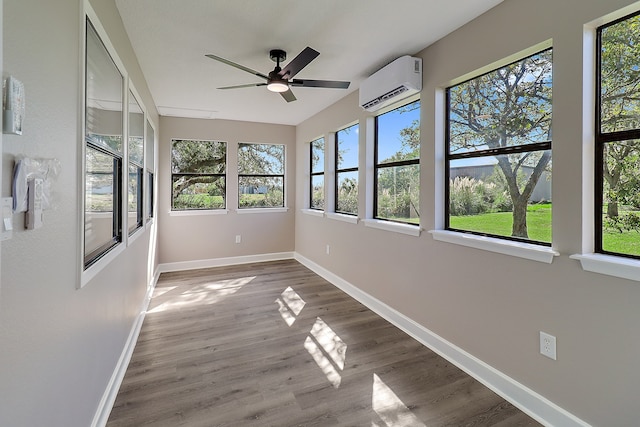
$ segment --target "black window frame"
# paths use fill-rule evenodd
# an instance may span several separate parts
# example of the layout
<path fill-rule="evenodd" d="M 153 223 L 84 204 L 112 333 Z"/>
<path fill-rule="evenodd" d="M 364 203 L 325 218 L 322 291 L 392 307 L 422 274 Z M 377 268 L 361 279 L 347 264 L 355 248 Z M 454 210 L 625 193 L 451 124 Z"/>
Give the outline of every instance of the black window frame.
<path fill-rule="evenodd" d="M 419 227 L 419 224 L 407 221 L 402 221 L 390 218 L 380 217 L 378 211 L 378 173 L 380 169 L 418 165 L 418 172 L 420 175 L 420 155 L 416 159 L 387 162 L 379 162 L 378 156 L 379 136 L 379 118 L 387 114 L 415 103 L 419 103 L 418 109 L 422 108 L 420 98 L 401 105 L 382 114 L 375 116 L 374 125 L 374 156 L 373 209 L 373 218 L 375 219 Z"/>
<path fill-rule="evenodd" d="M 100 43 L 110 62 L 121 77 L 121 101 L 124 106 L 125 78 L 89 17 L 85 17 L 85 47 L 84 116 L 84 133 L 85 155 L 83 159 L 84 181 L 84 193 L 83 231 L 84 235 L 83 256 L 83 269 L 86 270 L 100 260 L 115 247 L 123 241 L 123 213 L 124 209 L 123 198 L 124 135 L 124 107 L 121 112 L 121 127 L 119 136 L 122 140 L 122 152 L 118 152 L 100 141 L 100 135 L 91 133 L 87 124 L 90 118 L 87 98 L 89 94 L 88 82 L 89 47 L 88 38 L 90 33 L 94 34 Z M 112 159 L 113 164 L 112 193 L 113 201 L 111 238 L 90 252 L 86 251 L 86 215 L 87 209 L 86 182 L 88 174 L 87 167 L 87 154 L 89 150 L 93 150 Z"/>
<path fill-rule="evenodd" d="M 339 210 L 339 175 L 342 173 L 347 173 L 358 172 L 359 166 L 344 168 L 339 168 L 339 134 L 345 130 L 357 127 L 359 130 L 359 123 L 355 123 L 336 131 L 334 141 L 335 158 L 334 163 L 335 167 L 334 200 L 334 211 L 336 213 L 358 217 L 358 207 L 356 207 L 356 213 Z M 359 152 L 359 143 L 358 142 L 357 147 Z M 357 183 L 359 186 L 359 178 Z M 358 154 L 358 160 L 359 158 L 359 153 Z"/>
<path fill-rule="evenodd" d="M 265 174 L 253 173 L 251 174 L 238 171 L 237 178 L 238 176 L 238 209 L 280 209 L 285 208 L 285 192 L 286 183 L 285 179 L 286 169 L 286 145 L 281 143 L 262 143 L 240 142 L 238 145 L 238 159 L 240 155 L 240 147 L 244 145 L 245 146 L 253 145 L 274 146 L 282 147 L 283 152 L 282 155 L 282 174 Z M 241 187 L 240 182 L 241 178 L 282 178 L 282 200 L 280 205 L 276 206 L 241 206 L 240 203 L 241 196 L 240 189 Z"/>
<path fill-rule="evenodd" d="M 596 30 L 596 53 L 595 100 L 594 165 L 594 252 L 602 254 L 638 260 L 640 256 L 631 254 L 610 251 L 603 249 L 604 229 L 603 217 L 604 195 L 604 176 L 603 169 L 605 160 L 604 155 L 606 145 L 612 143 L 618 143 L 631 140 L 640 140 L 640 128 L 609 132 L 603 132 L 601 127 L 602 109 L 601 85 L 602 67 L 602 31 L 607 28 L 640 15 L 640 10 L 600 26 Z"/>
<path fill-rule="evenodd" d="M 529 152 L 552 150 L 552 140 L 542 142 L 526 144 L 458 153 L 451 153 L 450 93 L 450 89 L 469 82 L 505 67 L 525 60 L 546 51 L 554 49 L 552 47 L 548 47 L 499 67 L 491 70 L 450 86 L 445 89 L 445 164 L 445 173 L 444 180 L 445 190 L 444 194 L 445 198 L 444 203 L 444 229 L 450 231 L 524 243 L 541 246 L 552 247 L 552 242 L 539 241 L 511 236 L 507 236 L 462 229 L 452 228 L 450 224 L 450 163 L 454 160 L 524 153 Z"/>
<path fill-rule="evenodd" d="M 225 141 L 215 140 L 191 139 L 183 138 L 173 138 L 171 141 L 171 150 L 170 154 L 171 158 L 171 182 L 170 188 L 171 194 L 170 196 L 171 212 L 197 211 L 216 211 L 225 210 L 227 207 L 227 196 L 228 148 L 229 144 Z M 224 173 L 208 173 L 186 172 L 174 172 L 173 167 L 173 145 L 179 141 L 188 141 L 210 143 L 219 143 L 224 144 L 225 150 L 224 161 L 225 159 Z M 194 208 L 192 207 L 180 209 L 181 208 L 175 208 L 175 201 L 173 197 L 173 191 L 174 177 L 179 177 L 182 176 L 200 176 L 207 177 L 222 178 L 224 183 L 223 188 L 223 206 L 219 207 L 214 207 Z"/>
<path fill-rule="evenodd" d="M 320 137 L 310 142 L 310 181 L 309 208 L 315 210 L 324 211 L 325 209 L 324 202 L 325 204 L 324 195 L 323 196 L 323 206 L 322 208 L 314 206 L 313 200 L 314 184 L 313 186 L 314 177 L 322 176 L 324 180 L 325 176 L 324 165 L 325 145 L 325 141 L 324 137 Z M 317 143 L 318 141 L 322 141 L 322 146 L 323 162 L 321 166 L 322 170 L 314 172 L 313 154 L 314 152 L 314 143 Z"/>

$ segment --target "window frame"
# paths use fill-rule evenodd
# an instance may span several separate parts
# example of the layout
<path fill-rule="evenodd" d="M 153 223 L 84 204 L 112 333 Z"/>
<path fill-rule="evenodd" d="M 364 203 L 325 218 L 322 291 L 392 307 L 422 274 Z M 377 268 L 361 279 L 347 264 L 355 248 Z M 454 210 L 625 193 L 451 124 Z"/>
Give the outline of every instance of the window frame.
<path fill-rule="evenodd" d="M 154 210 L 155 197 L 154 193 L 155 187 L 154 183 L 155 165 L 155 129 L 148 117 L 145 119 L 145 138 L 144 143 L 145 157 L 144 165 L 145 163 L 146 197 L 146 224 L 152 221 L 155 215 Z"/>
<path fill-rule="evenodd" d="M 406 225 L 414 227 L 420 227 L 420 222 L 416 223 L 389 218 L 380 217 L 378 214 L 378 170 L 397 167 L 418 165 L 418 173 L 420 177 L 420 155 L 414 159 L 398 161 L 380 163 L 378 158 L 379 136 L 379 118 L 385 115 L 393 112 L 399 109 L 415 103 L 419 103 L 418 109 L 421 109 L 421 100 L 418 98 L 377 115 L 374 118 L 374 148 L 373 153 L 374 157 L 373 166 L 373 219 L 381 221 L 388 221 L 393 223 Z"/>
<path fill-rule="evenodd" d="M 640 126 L 634 129 L 627 129 L 619 131 L 602 132 L 602 40 L 602 33 L 604 29 L 636 17 L 640 15 L 640 10 L 596 27 L 595 56 L 595 108 L 594 151 L 594 222 L 594 252 L 601 255 L 626 258 L 633 260 L 640 260 L 640 255 L 636 255 L 610 251 L 603 249 L 604 231 L 603 217 L 604 213 L 603 207 L 604 203 L 604 180 L 603 167 L 605 163 L 604 151 L 607 144 L 613 144 L 631 140 L 640 140 Z"/>
<path fill-rule="evenodd" d="M 334 141 L 334 167 L 335 174 L 334 191 L 334 212 L 337 214 L 359 217 L 358 206 L 355 213 L 338 210 L 339 202 L 339 175 L 342 173 L 350 173 L 359 171 L 359 163 L 358 161 L 355 167 L 343 168 L 339 168 L 339 134 L 347 129 L 357 127 L 359 130 L 359 123 L 355 123 L 339 129 L 335 132 Z M 359 160 L 359 153 L 360 147 L 359 140 L 357 145 L 358 151 L 357 157 Z M 360 182 L 359 178 L 357 184 L 359 187 Z"/>
<path fill-rule="evenodd" d="M 82 259 L 83 267 L 82 271 L 86 271 L 109 253 L 123 241 L 123 219 L 124 211 L 123 196 L 124 192 L 123 185 L 123 180 L 125 157 L 125 135 L 125 126 L 126 120 L 125 115 L 127 76 L 105 38 L 101 34 L 99 23 L 94 21 L 88 14 L 84 15 L 84 65 L 83 133 L 83 152 L 82 167 L 83 173 L 82 196 L 83 215 L 82 226 Z M 88 119 L 89 115 L 88 98 L 89 94 L 88 83 L 89 45 L 88 41 L 90 32 L 94 34 L 107 56 L 107 60 L 119 74 L 121 79 L 121 112 L 121 123 L 120 136 L 122 140 L 122 148 L 120 152 L 96 143 L 89 135 Z M 112 194 L 113 202 L 111 234 L 111 238 L 87 254 L 86 240 L 87 184 L 87 158 L 88 150 L 93 150 L 110 157 L 113 162 L 113 173 Z"/>
<path fill-rule="evenodd" d="M 456 153 L 451 154 L 450 89 L 462 85 L 508 66 L 525 60 L 546 51 L 553 51 L 553 45 L 536 50 L 524 56 L 472 77 L 449 86 L 444 89 L 445 107 L 444 111 L 445 119 L 445 125 L 444 134 L 445 138 L 444 169 L 444 231 L 478 236 L 482 238 L 487 238 L 522 243 L 533 247 L 540 246 L 551 248 L 553 243 L 510 236 L 499 235 L 476 231 L 453 228 L 450 225 L 450 169 L 451 161 L 462 159 L 496 156 L 541 151 L 552 150 L 552 139 L 542 142 L 503 147 Z"/>
<path fill-rule="evenodd" d="M 189 212 L 217 212 L 226 211 L 227 207 L 227 181 L 228 169 L 229 145 L 226 141 L 185 138 L 171 138 L 170 159 L 170 168 L 171 172 L 170 177 L 170 213 Z M 225 160 L 224 173 L 209 173 L 187 172 L 173 172 L 173 150 L 174 144 L 179 141 L 191 141 L 201 143 L 219 143 L 224 144 L 225 151 L 224 162 Z M 174 176 L 200 176 L 207 177 L 222 178 L 224 183 L 223 188 L 223 207 L 203 208 L 192 208 L 176 209 L 174 205 L 175 201 L 173 197 L 173 192 Z"/>
<path fill-rule="evenodd" d="M 286 144 L 282 143 L 249 142 L 248 142 L 239 142 L 237 146 L 237 152 L 238 164 L 239 166 L 240 150 L 241 146 L 255 145 L 272 146 L 278 146 L 282 147 L 283 154 L 282 163 L 282 174 L 255 174 L 241 173 L 238 167 L 237 176 L 237 182 L 238 196 L 237 207 L 238 211 L 245 211 L 259 209 L 261 210 L 282 209 L 286 208 L 286 159 L 287 155 L 286 150 Z M 240 191 L 241 187 L 240 182 L 241 178 L 282 178 L 282 201 L 281 205 L 275 206 L 240 206 L 241 195 Z"/>
<path fill-rule="evenodd" d="M 309 208 L 315 210 L 320 211 L 324 211 L 326 207 L 320 208 L 314 206 L 313 201 L 313 193 L 314 191 L 313 178 L 318 176 L 322 176 L 326 184 L 325 170 L 324 166 L 325 146 L 325 137 L 321 137 L 315 139 L 309 143 L 310 151 L 310 181 L 309 185 L 310 190 L 309 199 Z M 322 143 L 322 151 L 323 157 L 322 170 L 314 173 L 313 163 L 314 143 L 319 141 L 323 142 Z M 325 196 L 323 193 L 323 205 L 325 202 Z M 323 186 L 324 189 L 324 183 Z"/>
<path fill-rule="evenodd" d="M 141 149 L 142 157 L 138 162 L 132 156 L 132 138 L 131 123 L 132 125 L 130 106 L 127 112 L 128 119 L 127 124 L 128 131 L 127 134 L 127 144 L 128 176 L 127 183 L 130 180 L 132 173 L 131 167 L 135 168 L 135 173 L 137 177 L 136 206 L 136 220 L 135 225 L 129 224 L 129 213 L 134 212 L 129 210 L 129 185 L 127 185 L 127 220 L 128 236 L 132 236 L 135 232 L 144 226 L 144 171 L 145 157 L 144 153 L 145 147 L 145 131 L 144 127 L 146 126 L 145 113 L 140 102 L 134 92 L 133 87 L 130 85 L 128 93 L 128 105 L 131 106 L 132 100 L 137 105 L 142 117 L 142 145 Z"/>

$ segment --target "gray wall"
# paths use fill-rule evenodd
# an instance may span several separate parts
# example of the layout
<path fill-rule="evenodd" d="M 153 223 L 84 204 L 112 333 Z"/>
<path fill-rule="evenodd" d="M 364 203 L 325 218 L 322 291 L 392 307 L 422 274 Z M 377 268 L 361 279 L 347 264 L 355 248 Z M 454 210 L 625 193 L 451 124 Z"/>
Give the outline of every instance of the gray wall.
<path fill-rule="evenodd" d="M 583 271 L 569 255 L 582 252 L 582 231 L 583 83 L 591 94 L 590 82 L 583 82 L 583 25 L 631 3 L 627 1 L 573 0 L 508 0 L 418 54 L 424 63 L 424 84 L 422 93 L 421 208 L 423 229 L 436 229 L 442 180 L 439 160 L 444 142 L 441 90 L 457 79 L 552 38 L 554 47 L 553 246 L 561 253 L 550 265 L 437 241 L 426 232 L 414 237 L 304 214 L 298 210 L 296 221 L 296 252 L 337 275 L 591 424 L 603 426 L 637 426 L 639 416 L 637 387 L 640 377 L 636 366 L 640 356 L 640 342 L 638 338 L 640 283 Z M 366 137 L 365 116 L 357 104 L 357 94 L 353 94 L 298 126 L 298 209 L 307 205 L 308 190 L 301 183 L 308 181 L 308 142 L 355 120 L 361 120 L 361 145 Z M 538 354 L 538 331 L 545 331 L 557 337 L 558 361 L 553 361 Z M 360 212 L 365 212 L 365 172 L 361 167 Z M 594 111 L 586 109 L 585 120 L 590 121 Z M 331 244 L 331 254 L 326 256 L 325 245 Z M 360 165 L 366 160 L 361 148 Z"/>
<path fill-rule="evenodd" d="M 23 136 L 4 135 L 2 196 L 9 196 L 14 157 L 19 154 L 59 159 L 62 171 L 53 186 L 55 209 L 44 212 L 44 226 L 39 230 L 23 231 L 24 215 L 15 215 L 13 239 L 2 242 L 0 300 L 0 426 L 52 426 L 85 427 L 90 424 L 140 309 L 156 262 L 153 241 L 154 227 L 148 227 L 115 259 L 82 289 L 78 289 L 78 273 L 81 268 L 79 191 L 82 183 L 79 173 L 82 138 L 80 132 L 81 50 L 82 0 L 5 0 L 4 5 L 4 76 L 11 74 L 25 83 L 26 112 Z M 93 5 L 150 114 L 151 120 L 158 124 L 157 112 L 112 0 L 94 0 Z"/>
<path fill-rule="evenodd" d="M 282 125 L 222 120 L 209 120 L 162 117 L 160 122 L 158 218 L 159 259 L 161 264 L 213 260 L 220 258 L 288 252 L 294 251 L 295 191 L 295 164 L 296 158 L 295 127 Z M 213 215 L 206 213 L 193 215 L 171 214 L 171 139 L 194 139 L 227 141 L 227 215 Z M 285 144 L 285 203 L 290 209 L 285 212 L 270 212 L 267 208 L 255 213 L 238 213 L 237 146 L 240 142 Z M 241 244 L 235 244 L 235 235 L 241 235 Z M 171 268 L 183 268 L 176 264 Z"/>

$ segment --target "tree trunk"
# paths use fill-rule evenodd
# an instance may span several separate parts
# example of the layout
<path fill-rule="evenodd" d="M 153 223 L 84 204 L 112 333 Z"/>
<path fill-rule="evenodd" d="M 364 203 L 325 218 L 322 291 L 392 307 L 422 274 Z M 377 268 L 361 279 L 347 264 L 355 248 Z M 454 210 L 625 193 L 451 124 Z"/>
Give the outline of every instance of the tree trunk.
<path fill-rule="evenodd" d="M 618 209 L 618 203 L 615 201 L 609 201 L 607 205 L 607 216 L 610 218 L 618 217 L 619 214 Z"/>
<path fill-rule="evenodd" d="M 528 201 L 526 197 L 520 197 L 513 201 L 513 217 L 512 236 L 522 238 L 528 238 L 527 221 L 527 209 Z"/>

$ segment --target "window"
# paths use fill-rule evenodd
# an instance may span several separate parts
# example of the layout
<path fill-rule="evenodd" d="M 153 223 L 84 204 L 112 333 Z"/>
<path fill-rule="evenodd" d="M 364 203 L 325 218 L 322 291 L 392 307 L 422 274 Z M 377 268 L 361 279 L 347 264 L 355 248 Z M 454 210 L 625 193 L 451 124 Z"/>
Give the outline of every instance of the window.
<path fill-rule="evenodd" d="M 595 158 L 595 246 L 596 252 L 635 258 L 640 258 L 640 57 L 640 17 L 636 14 L 598 28 L 597 47 L 598 62 L 597 75 L 596 129 L 595 134 L 596 149 Z"/>
<path fill-rule="evenodd" d="M 239 208 L 265 208 L 284 207 L 284 196 L 285 146 L 280 144 L 270 144 L 238 143 L 238 170 Z"/>
<path fill-rule="evenodd" d="M 85 148 L 84 169 L 85 173 L 84 220 L 84 267 L 88 268 L 122 240 L 122 190 L 123 156 L 123 109 L 124 79 L 91 23 L 87 19 L 86 26 L 85 100 Z"/>
<path fill-rule="evenodd" d="M 447 89 L 446 177 L 448 184 L 445 189 L 446 199 L 446 229 L 551 246 L 551 132 L 552 110 L 552 50 L 548 49 Z"/>
<path fill-rule="evenodd" d="M 416 101 L 376 117 L 375 122 L 374 177 L 374 218 L 413 224 L 419 224 L 419 194 L 420 172 L 419 164 L 420 148 L 420 101 Z"/>
<path fill-rule="evenodd" d="M 336 132 L 335 140 L 336 166 L 335 212 L 358 216 L 358 142 L 359 126 L 356 124 Z"/>
<path fill-rule="evenodd" d="M 201 210 L 224 209 L 226 205 L 226 142 L 176 139 L 172 141 L 171 159 L 172 169 L 172 210 L 176 211 L 185 210 Z"/>
<path fill-rule="evenodd" d="M 128 229 L 130 235 L 143 225 L 143 191 L 144 175 L 143 170 L 144 130 L 144 115 L 140 106 L 132 92 L 129 92 L 129 101 L 128 124 L 129 131 L 128 138 L 128 158 L 129 162 L 128 193 Z"/>
<path fill-rule="evenodd" d="M 147 221 L 152 220 L 154 213 L 154 171 L 155 139 L 155 131 L 148 120 L 146 123 L 146 151 L 145 160 L 147 172 L 146 173 L 148 182 L 146 195 L 147 205 Z"/>
<path fill-rule="evenodd" d="M 324 138 L 320 138 L 310 142 L 310 170 L 311 174 L 310 183 L 310 208 L 313 209 L 324 210 Z"/>

